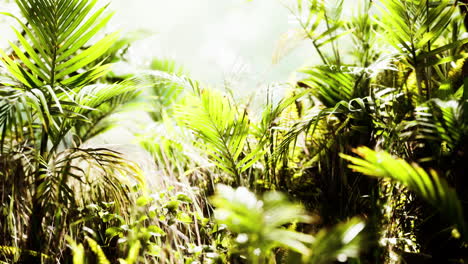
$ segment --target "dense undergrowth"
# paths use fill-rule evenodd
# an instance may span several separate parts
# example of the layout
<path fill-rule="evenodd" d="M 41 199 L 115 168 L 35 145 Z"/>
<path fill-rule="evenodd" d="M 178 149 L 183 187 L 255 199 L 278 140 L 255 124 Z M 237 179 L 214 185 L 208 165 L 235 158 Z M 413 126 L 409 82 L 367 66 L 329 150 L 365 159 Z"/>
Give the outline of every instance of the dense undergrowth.
<path fill-rule="evenodd" d="M 357 1 L 352 12 L 343 12 L 343 1 L 288 1 L 284 4 L 298 20 L 299 29 L 286 33 L 278 43 L 273 60 L 278 61 L 299 41 L 310 41 L 321 63 L 299 69 L 298 80 L 287 84 L 287 94 L 278 100 L 273 94 L 278 86 L 271 84 L 261 100 L 238 99 L 228 90 L 213 89 L 190 77 L 172 60 L 156 59 L 146 68 L 123 77 L 112 71 L 111 62 L 126 62 L 125 53 L 131 41 L 116 34 L 98 34 L 113 15 L 96 0 L 16 0 L 20 14 L 1 13 L 16 23 L 16 37 L 1 54 L 0 151 L 0 263 L 9 263 L 420 263 L 467 263 L 468 257 L 466 214 L 468 197 L 466 191 L 468 117 L 467 8 L 466 1 L 393 0 Z M 97 145 L 93 139 L 112 128 L 122 112 L 136 110 L 149 115 L 151 123 L 140 124 L 135 142 L 151 154 L 156 171 L 144 174 L 138 161 L 110 146 Z"/>

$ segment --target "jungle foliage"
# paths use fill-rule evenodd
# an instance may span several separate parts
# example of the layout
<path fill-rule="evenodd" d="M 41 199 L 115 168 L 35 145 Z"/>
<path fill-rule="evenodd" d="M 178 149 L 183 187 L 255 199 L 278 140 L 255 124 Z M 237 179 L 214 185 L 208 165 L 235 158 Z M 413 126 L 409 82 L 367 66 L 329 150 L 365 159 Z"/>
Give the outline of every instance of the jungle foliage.
<path fill-rule="evenodd" d="M 131 40 L 116 33 L 101 33 L 114 14 L 98 0 L 15 0 L 19 14 L 0 12 L 14 22 L 16 39 L 9 42 L 9 47 L 0 51 L 0 263 L 336 263 L 466 263 L 468 259 L 467 201 L 468 141 L 468 36 L 467 1 L 393 0 L 357 1 L 352 12 L 344 12 L 344 0 L 289 0 L 284 3 L 298 23 L 298 28 L 285 34 L 278 42 L 272 61 L 278 61 L 300 42 L 309 42 L 321 64 L 298 68 L 298 80 L 288 84 L 288 92 L 278 101 L 273 95 L 276 85 L 270 85 L 263 101 L 238 99 L 228 90 L 214 89 L 189 77 L 184 69 L 171 60 L 156 58 L 144 69 L 123 77 L 112 71 L 112 62 L 123 61 Z M 155 171 L 144 172 L 140 163 L 113 146 L 98 144 L 96 138 L 112 128 L 125 111 L 135 111 L 135 107 L 152 121 L 136 125 L 135 142 L 150 154 Z"/>

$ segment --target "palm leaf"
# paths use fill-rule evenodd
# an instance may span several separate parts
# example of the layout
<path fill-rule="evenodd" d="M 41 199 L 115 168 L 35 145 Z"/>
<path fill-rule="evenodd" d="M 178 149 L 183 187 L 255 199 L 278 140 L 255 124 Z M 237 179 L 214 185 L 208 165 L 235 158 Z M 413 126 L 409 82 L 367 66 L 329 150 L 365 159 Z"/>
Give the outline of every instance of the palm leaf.
<path fill-rule="evenodd" d="M 186 88 L 186 86 L 176 81 L 175 82 L 169 78 L 161 78 L 156 75 L 150 75 L 148 80 L 151 84 L 151 94 L 148 101 L 150 115 L 154 121 L 160 121 L 162 118 L 162 112 L 164 111 L 169 114 L 171 114 L 174 106 L 178 101 Z M 154 59 L 151 63 L 151 69 L 154 71 L 175 76 L 181 77 L 185 74 L 183 68 L 178 66 L 173 60 L 167 59 Z"/>
<path fill-rule="evenodd" d="M 377 152 L 365 147 L 360 147 L 354 150 L 362 158 L 358 158 L 342 154 L 341 157 L 351 162 L 349 167 L 358 172 L 371 176 L 381 178 L 388 178 L 403 184 L 416 193 L 440 211 L 442 216 L 448 221 L 456 225 L 462 234 L 466 235 L 465 223 L 461 203 L 455 190 L 448 185 L 447 181 L 432 170 L 428 173 L 416 164 L 411 165 L 402 159 L 396 159 L 386 152 Z"/>
<path fill-rule="evenodd" d="M 20 19 L 9 13 L 2 13 L 16 18 L 20 23 L 22 29 L 25 33 L 24 38 L 21 33 L 15 30 L 20 46 L 10 42 L 10 45 L 18 59 L 12 61 L 4 51 L 0 51 L 3 61 L 11 73 L 21 82 L 29 88 L 49 85 L 54 88 L 57 83 L 83 85 L 103 75 L 104 71 L 93 68 L 77 75 L 80 77 L 72 77 L 77 71 L 84 68 L 102 56 L 117 40 L 117 33 L 108 35 L 82 51 L 82 47 L 106 25 L 113 14 L 105 15 L 106 5 L 92 14 L 91 11 L 98 1 L 94 0 L 47 1 L 43 0 L 15 0 L 28 24 L 22 23 Z M 75 81 L 81 77 L 80 82 Z"/>
<path fill-rule="evenodd" d="M 456 47 L 460 47 L 468 41 L 466 38 L 441 46 L 438 41 L 446 30 L 447 27 L 453 19 L 456 11 L 456 5 L 448 0 L 433 2 L 426 0 L 411 1 L 391 0 L 379 1 L 379 8 L 382 14 L 377 22 L 387 33 L 387 40 L 392 46 L 410 58 L 408 61 L 412 67 L 426 67 L 453 61 L 463 57 L 449 56 L 444 56 L 443 52 Z"/>
<path fill-rule="evenodd" d="M 330 107 L 334 107 L 339 101 L 348 101 L 352 99 L 354 95 L 355 78 L 351 74 L 342 72 L 334 68 L 337 66 L 331 66 L 329 67 L 326 66 L 322 67 L 307 67 L 300 70 L 300 71 L 309 75 L 306 79 L 300 81 L 312 89 L 312 93 L 316 95 L 325 106 Z"/>
<path fill-rule="evenodd" d="M 137 183 L 143 186 L 144 182 L 138 165 L 122 157 L 122 154 L 107 148 L 71 148 L 59 153 L 47 164 L 49 173 L 45 177 L 43 184 L 44 186 L 39 193 L 43 200 L 55 201 L 66 204 L 77 206 L 83 206 L 94 201 L 99 200 L 115 201 L 118 206 L 125 208 L 130 202 L 129 188 L 131 184 Z M 85 191 L 87 195 L 83 195 Z M 77 205 L 73 203 L 80 203 Z"/>
<path fill-rule="evenodd" d="M 450 150 L 454 150 L 461 144 L 468 133 L 468 127 L 464 115 L 464 106 L 455 100 L 443 101 L 434 99 L 416 108 L 415 115 L 416 117 L 414 121 L 408 122 L 406 129 L 410 133 L 415 134 L 416 139 L 426 139 L 430 141 L 434 141 L 440 144 L 445 143 Z"/>
<path fill-rule="evenodd" d="M 201 143 L 203 147 L 208 153 L 213 162 L 226 172 L 234 176 L 237 185 L 241 185 L 241 171 L 246 170 L 245 166 L 255 157 L 247 156 L 250 158 L 244 159 L 239 158 L 242 152 L 243 152 L 250 126 L 246 112 L 241 113 L 224 97 L 218 92 L 206 89 L 190 97 L 185 98 L 185 104 L 180 106 L 177 112 L 179 119 L 195 132 L 195 135 L 202 140 Z"/>

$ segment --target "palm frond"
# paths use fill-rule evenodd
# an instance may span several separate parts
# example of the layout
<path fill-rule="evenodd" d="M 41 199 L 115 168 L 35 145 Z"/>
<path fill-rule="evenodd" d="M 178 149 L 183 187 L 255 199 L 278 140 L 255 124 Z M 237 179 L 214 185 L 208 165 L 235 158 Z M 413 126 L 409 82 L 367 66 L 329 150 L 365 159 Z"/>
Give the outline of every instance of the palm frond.
<path fill-rule="evenodd" d="M 196 166 L 206 167 L 209 162 L 207 158 L 199 153 L 199 148 L 194 145 L 195 138 L 191 133 L 191 131 L 182 126 L 178 125 L 176 121 L 163 110 L 161 121 L 149 127 L 142 133 L 137 134 L 138 143 L 153 156 L 158 167 L 165 169 L 166 175 L 170 175 L 177 171 L 179 173 L 175 175 L 183 175 L 187 170 Z"/>
<path fill-rule="evenodd" d="M 64 105 L 73 105 L 73 102 L 66 102 L 59 99 L 53 90 L 49 89 L 40 90 L 36 88 L 28 90 L 21 90 L 5 87 L 3 93 L 4 96 L 1 99 L 0 116 L 1 142 L 4 143 L 7 137 L 18 143 L 25 140 L 36 142 L 36 127 L 41 124 L 45 131 L 51 134 L 55 135 L 59 129 L 60 119 L 66 116 L 71 116 L 75 114 L 64 110 Z"/>
<path fill-rule="evenodd" d="M 185 103 L 178 108 L 177 113 L 180 120 L 189 128 L 194 131 L 195 135 L 202 140 L 200 143 L 208 153 L 213 162 L 223 170 L 233 176 L 237 185 L 242 185 L 241 173 L 251 165 L 252 160 L 255 160 L 256 156 L 254 152 L 254 154 L 241 157 L 250 127 L 247 112 L 239 113 L 227 98 L 223 96 L 217 91 L 204 89 L 197 94 L 185 98 Z"/>
<path fill-rule="evenodd" d="M 355 79 L 350 73 L 345 73 L 333 66 L 328 67 L 324 66 L 325 67 L 308 67 L 301 69 L 301 72 L 308 74 L 307 78 L 300 81 L 312 89 L 312 93 L 314 93 L 326 107 L 334 107 L 338 102 L 351 100 L 354 96 Z"/>
<path fill-rule="evenodd" d="M 1 138 L 0 142 L 1 146 L 1 153 L 3 154 L 6 142 L 7 136 L 12 136 L 10 137 L 15 139 L 13 140 L 18 142 L 23 139 L 23 132 L 25 128 L 31 132 L 32 126 L 25 126 L 22 116 L 17 114 L 22 112 L 21 109 L 22 108 L 21 101 L 22 94 L 14 89 L 11 89 L 7 87 L 2 87 L 2 93 L 0 109 L 0 124 Z"/>
<path fill-rule="evenodd" d="M 137 78 L 133 78 L 114 84 L 100 84 L 85 86 L 72 98 L 76 102 L 76 106 L 68 109 L 84 117 L 80 119 L 69 119 L 69 125 L 73 126 L 78 137 L 83 141 L 89 139 L 110 129 L 117 124 L 109 118 L 114 114 L 121 110 L 129 103 L 135 99 L 147 85 L 144 81 Z"/>
<path fill-rule="evenodd" d="M 38 87 L 49 85 L 54 88 L 59 83 L 63 85 L 83 85 L 101 76 L 105 73 L 107 66 L 98 65 L 83 72 L 77 72 L 102 56 L 118 38 L 116 33 L 108 35 L 89 47 L 81 51 L 82 47 L 106 25 L 113 14 L 105 14 L 106 5 L 92 14 L 92 11 L 98 1 L 94 0 L 49 1 L 43 0 L 28 1 L 24 0 L 17 0 L 16 2 L 27 21 L 26 25 L 12 14 L 2 13 L 16 18 L 25 33 L 24 37 L 19 31 L 15 30 L 20 46 L 10 42 L 10 45 L 18 59 L 12 60 L 4 51 L 0 51 L 4 63 L 10 72 L 24 85 L 29 88 Z"/>
<path fill-rule="evenodd" d="M 343 27 L 344 21 L 341 20 L 344 0 L 327 1 L 327 2 L 313 0 L 315 1 L 296 1 L 296 5 L 293 7 L 288 7 L 290 11 L 298 22 L 302 32 L 299 36 L 304 35 L 304 37 L 310 39 L 313 46 L 322 60 L 324 64 L 335 63 L 340 64 L 340 54 L 336 41 L 350 32 L 350 31 Z M 333 53 L 333 58 L 324 53 L 324 46 L 330 45 Z"/>
<path fill-rule="evenodd" d="M 55 189 L 64 191 L 64 197 L 73 197 L 72 201 L 76 201 L 83 205 L 98 200 L 103 201 L 105 200 L 114 201 L 120 206 L 126 207 L 130 198 L 129 187 L 137 183 L 142 186 L 145 184 L 138 166 L 134 163 L 122 157 L 122 154 L 107 148 L 71 148 L 60 153 L 48 165 L 49 171 L 56 175 L 51 175 L 51 179 L 54 178 L 60 185 Z M 81 196 L 84 200 L 80 201 L 75 198 Z M 83 192 L 87 192 L 87 196 L 79 195 Z M 51 194 L 57 197 L 62 194 Z"/>
<path fill-rule="evenodd" d="M 333 138 L 348 127 L 352 130 L 359 131 L 367 130 L 369 128 L 351 124 L 355 121 L 371 120 L 376 107 L 376 100 L 369 96 L 362 98 L 354 98 L 348 101 L 339 101 L 332 107 L 327 108 L 313 107 L 299 120 L 294 123 L 287 131 L 275 150 L 274 156 L 275 160 L 282 158 L 286 158 L 295 147 L 301 135 L 306 134 L 313 137 L 315 148 L 315 153 L 319 153 L 328 147 L 333 140 Z M 344 122 L 340 123 L 339 118 L 343 118 Z"/>
<path fill-rule="evenodd" d="M 151 84 L 151 93 L 148 100 L 149 112 L 150 115 L 154 121 L 160 121 L 162 118 L 162 112 L 172 113 L 174 105 L 177 103 L 183 93 L 186 89 L 186 86 L 170 78 L 164 78 L 154 75 L 149 75 L 148 77 Z M 183 68 L 177 65 L 173 60 L 167 59 L 154 59 L 150 66 L 151 70 L 179 77 L 180 78 L 185 75 Z"/>
<path fill-rule="evenodd" d="M 388 178 L 403 184 L 416 193 L 440 211 L 442 216 L 449 222 L 456 225 L 463 235 L 466 236 L 466 231 L 462 207 L 461 203 L 455 190 L 448 185 L 447 181 L 432 170 L 428 173 L 416 164 L 411 165 L 402 159 L 396 159 L 386 152 L 377 152 L 365 147 L 359 147 L 354 151 L 363 158 L 358 158 L 342 154 L 341 157 L 351 162 L 349 168 L 366 175 L 381 178 Z"/>
<path fill-rule="evenodd" d="M 455 100 L 445 101 L 434 99 L 421 106 L 416 109 L 416 120 L 409 123 L 409 128 L 416 127 L 416 130 L 411 130 L 414 132 L 419 132 L 417 138 L 423 138 L 441 143 L 447 144 L 447 146 L 450 150 L 454 150 L 465 139 L 468 134 L 468 126 L 465 117 L 463 104 L 462 104 Z"/>
<path fill-rule="evenodd" d="M 262 141 L 271 131 L 270 130 L 274 129 L 281 121 L 281 115 L 286 109 L 292 105 L 298 100 L 305 95 L 309 93 L 309 91 L 305 91 L 293 96 L 285 98 L 276 103 L 276 104 L 269 102 L 265 105 L 262 113 L 261 120 L 258 125 L 252 124 L 255 126 L 254 135 Z"/>
<path fill-rule="evenodd" d="M 417 84 L 420 95 L 424 95 L 429 99 L 433 89 L 431 89 L 432 69 L 429 67 L 456 61 L 467 57 L 466 53 L 459 52 L 461 47 L 468 42 L 468 38 L 460 39 L 456 38 L 446 44 L 445 37 L 446 30 L 454 18 L 457 5 L 451 1 L 445 0 L 436 2 L 425 0 L 412 1 L 390 0 L 385 0 L 378 3 L 381 13 L 380 19 L 376 22 L 386 31 L 385 41 L 398 51 L 401 61 L 412 68 L 415 72 L 417 80 Z"/>

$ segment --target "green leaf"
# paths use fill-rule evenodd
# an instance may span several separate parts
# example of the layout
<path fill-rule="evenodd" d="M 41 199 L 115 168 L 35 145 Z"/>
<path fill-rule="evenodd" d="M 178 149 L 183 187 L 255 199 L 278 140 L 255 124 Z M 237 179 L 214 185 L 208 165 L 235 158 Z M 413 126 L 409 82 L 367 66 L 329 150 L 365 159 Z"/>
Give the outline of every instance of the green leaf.
<path fill-rule="evenodd" d="M 9 71 L 21 82 L 30 88 L 38 88 L 49 84 L 54 90 L 57 83 L 68 85 L 83 85 L 92 81 L 101 76 L 105 71 L 98 66 L 67 80 L 67 76 L 87 67 L 105 54 L 117 39 L 117 33 L 111 34 L 98 41 L 82 52 L 78 53 L 80 49 L 106 25 L 113 14 L 102 16 L 106 9 L 107 5 L 90 14 L 98 0 L 78 0 L 62 1 L 34 0 L 15 0 L 28 23 L 23 23 L 13 15 L 8 13 L 1 13 L 15 18 L 19 22 L 27 37 L 23 37 L 16 29 L 15 32 L 21 45 L 10 42 L 10 46 L 18 57 L 18 62 L 14 62 L 3 52 L 2 56 L 7 65 Z"/>
<path fill-rule="evenodd" d="M 96 254 L 98 262 L 98 264 L 110 264 L 110 262 L 105 255 L 105 254 L 102 249 L 96 241 L 89 237 L 85 237 L 86 240 L 91 250 Z"/>
<path fill-rule="evenodd" d="M 103 7 L 94 14 L 70 37 L 63 43 L 57 52 L 62 55 L 57 58 L 57 61 L 61 61 L 74 53 L 84 46 L 98 31 L 108 23 L 113 14 L 110 14 L 100 21 L 98 23 L 92 30 L 88 31 L 89 28 L 96 22 L 98 17 L 103 13 L 106 7 Z M 61 40 L 62 43 L 65 40 Z"/>
<path fill-rule="evenodd" d="M 59 72 L 55 78 L 60 79 L 71 73 L 72 73 L 94 61 L 105 53 L 118 38 L 118 34 L 117 32 L 107 36 L 99 41 L 91 47 L 64 63 L 59 65 L 56 69 Z"/>
<path fill-rule="evenodd" d="M 383 178 L 388 178 L 400 182 L 416 193 L 440 211 L 442 216 L 448 221 L 454 224 L 466 235 L 465 225 L 461 203 L 455 190 L 448 185 L 447 181 L 443 178 L 439 177 L 435 171 L 426 172 L 416 164 L 411 165 L 401 159 L 396 159 L 386 152 L 376 152 L 366 147 L 360 147 L 354 150 L 358 155 L 362 157 L 361 159 L 342 154 L 341 157 L 351 162 L 349 167 L 358 172 L 371 176 Z"/>
<path fill-rule="evenodd" d="M 177 200 L 182 202 L 191 203 L 193 202 L 191 198 L 187 195 L 184 193 L 179 192 L 175 195 L 177 196 Z"/>
<path fill-rule="evenodd" d="M 124 230 L 120 227 L 110 227 L 105 230 L 106 237 L 107 236 L 111 238 L 117 236 L 121 237 L 123 234 Z"/>
<path fill-rule="evenodd" d="M 140 207 L 148 205 L 152 200 L 152 198 L 144 196 L 142 196 L 138 198 L 136 202 L 137 206 L 141 206 Z"/>
<path fill-rule="evenodd" d="M 200 147 L 207 150 L 210 154 L 210 159 L 220 168 L 236 177 L 236 184 L 241 185 L 239 165 L 239 158 L 244 149 L 250 127 L 246 111 L 241 114 L 238 111 L 228 100 L 217 91 L 205 89 L 196 94 L 187 97 L 184 105 L 180 105 L 177 110 L 177 116 L 187 127 L 194 131 L 196 136 L 201 139 Z M 244 163 L 243 171 L 247 168 Z"/>
<path fill-rule="evenodd" d="M 323 229 L 317 234 L 311 248 L 312 253 L 309 259 L 309 263 L 320 264 L 332 263 L 337 261 L 344 262 L 349 258 L 353 258 L 358 257 L 364 243 L 364 230 L 365 224 L 360 218 L 353 218 L 346 222 L 338 224 L 329 230 Z"/>
<path fill-rule="evenodd" d="M 219 224 L 225 224 L 229 230 L 238 234 L 236 242 L 242 248 L 259 249 L 262 256 L 268 257 L 272 250 L 277 247 L 281 247 L 288 249 L 307 255 L 310 253 L 307 244 L 313 242 L 314 238 L 310 235 L 283 228 L 283 226 L 293 223 L 307 223 L 312 220 L 305 212 L 300 205 L 289 202 L 284 195 L 276 192 L 269 192 L 264 195 L 263 200 L 257 199 L 255 195 L 244 187 L 240 187 L 235 189 L 225 185 L 218 185 L 216 195 L 211 198 L 211 202 L 216 206 L 215 217 Z M 251 253 L 247 252 L 251 258 L 254 257 Z"/>

